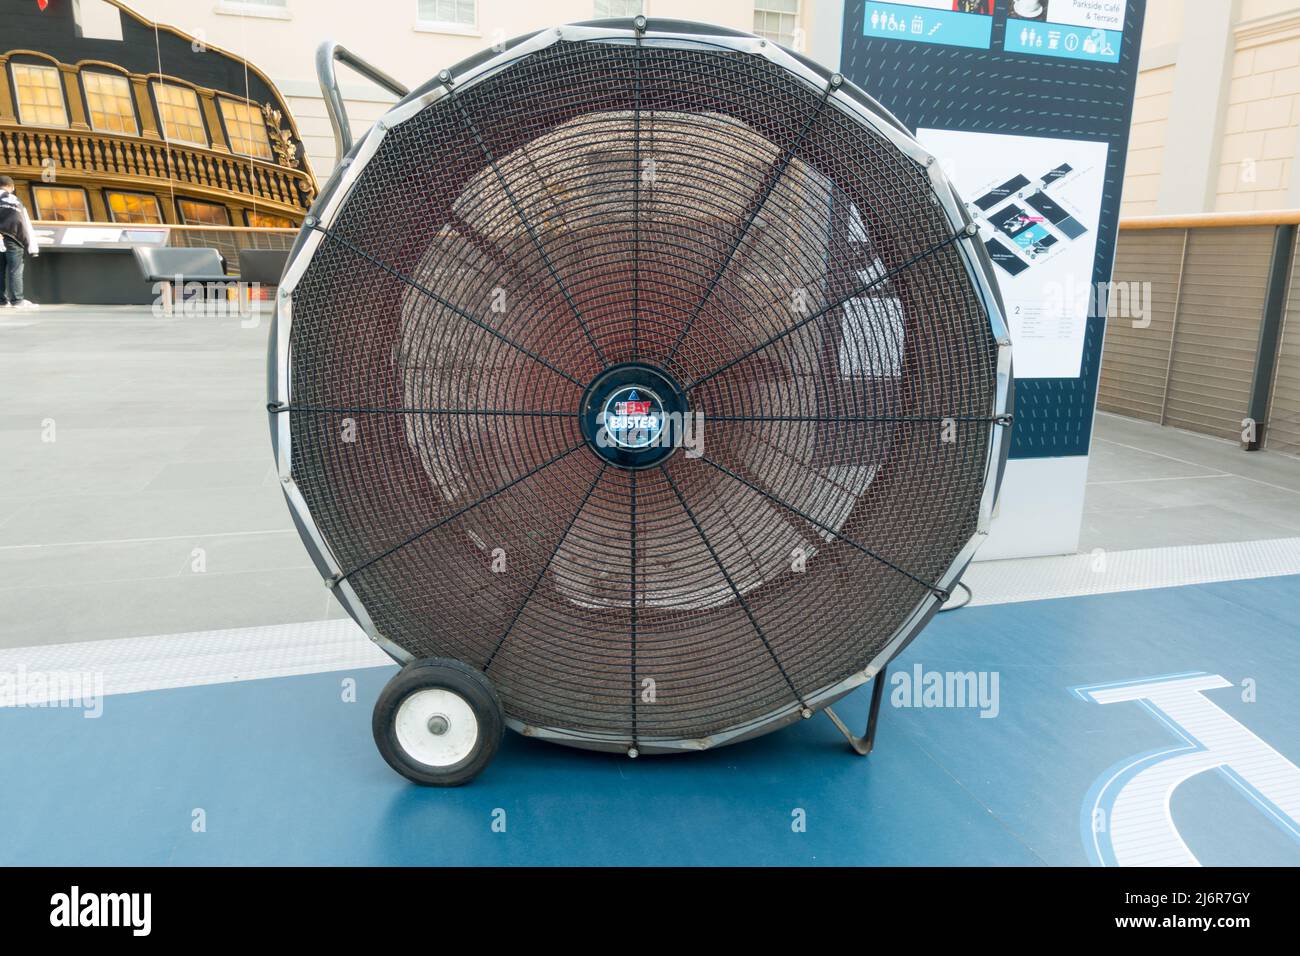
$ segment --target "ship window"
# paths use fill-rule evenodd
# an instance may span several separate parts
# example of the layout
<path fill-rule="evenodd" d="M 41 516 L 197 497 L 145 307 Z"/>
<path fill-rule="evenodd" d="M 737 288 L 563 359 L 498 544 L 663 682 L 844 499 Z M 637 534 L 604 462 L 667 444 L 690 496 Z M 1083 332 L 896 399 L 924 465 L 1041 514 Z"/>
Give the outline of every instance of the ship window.
<path fill-rule="evenodd" d="M 142 224 L 158 224 L 163 222 L 157 198 L 151 194 L 114 191 L 108 191 L 106 195 L 112 221 L 119 223 Z"/>
<path fill-rule="evenodd" d="M 230 222 L 228 212 L 224 206 L 213 203 L 182 199 L 177 202 L 183 224 L 191 225 L 204 225 L 229 226 Z"/>
<path fill-rule="evenodd" d="M 249 210 L 246 214 L 247 225 L 251 227 L 270 228 L 296 228 L 295 223 L 287 217 L 278 215 Z"/>
<path fill-rule="evenodd" d="M 69 125 L 60 76 L 58 68 L 24 63 L 12 63 L 11 67 L 17 98 L 19 118 L 23 124 L 65 128 Z"/>
<path fill-rule="evenodd" d="M 37 213 L 36 219 L 47 221 L 82 222 L 90 221 L 86 194 L 83 189 L 70 187 L 32 186 L 32 191 Z"/>
<path fill-rule="evenodd" d="M 135 136 L 139 131 L 133 102 L 130 82 L 125 76 L 95 72 L 82 72 L 82 81 L 86 96 L 92 128 L 98 131 L 123 133 Z"/>
<path fill-rule="evenodd" d="M 194 145 L 207 146 L 208 140 L 196 93 L 192 89 L 171 84 L 155 82 L 153 86 L 166 139 Z"/>
<path fill-rule="evenodd" d="M 231 150 L 240 154 L 268 160 L 273 159 L 262 114 L 255 106 L 223 97 L 219 99 L 222 117 L 226 130 Z"/>

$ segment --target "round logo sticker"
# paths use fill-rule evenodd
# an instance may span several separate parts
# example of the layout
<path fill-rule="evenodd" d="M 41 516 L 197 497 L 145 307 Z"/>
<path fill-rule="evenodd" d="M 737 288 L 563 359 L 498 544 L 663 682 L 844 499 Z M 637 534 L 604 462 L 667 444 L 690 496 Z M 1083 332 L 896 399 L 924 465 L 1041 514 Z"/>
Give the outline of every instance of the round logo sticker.
<path fill-rule="evenodd" d="M 658 395 L 645 387 L 628 385 L 615 390 L 606 401 L 602 417 L 604 427 L 610 439 L 616 446 L 628 449 L 641 449 L 649 447 L 659 440 L 664 428 L 665 415 L 662 401 Z"/>

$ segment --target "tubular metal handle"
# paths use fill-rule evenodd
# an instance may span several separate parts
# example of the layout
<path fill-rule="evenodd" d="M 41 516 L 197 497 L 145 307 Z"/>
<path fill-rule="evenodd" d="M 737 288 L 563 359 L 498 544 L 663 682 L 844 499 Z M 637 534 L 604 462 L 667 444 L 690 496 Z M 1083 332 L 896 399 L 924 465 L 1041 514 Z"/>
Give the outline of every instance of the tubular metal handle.
<path fill-rule="evenodd" d="M 321 44 L 316 53 L 316 70 L 326 109 L 334 134 L 336 153 L 336 165 L 351 150 L 353 141 L 345 105 L 338 84 L 335 66 L 336 61 L 342 61 L 363 77 L 401 98 L 410 92 L 408 88 L 332 40 Z"/>

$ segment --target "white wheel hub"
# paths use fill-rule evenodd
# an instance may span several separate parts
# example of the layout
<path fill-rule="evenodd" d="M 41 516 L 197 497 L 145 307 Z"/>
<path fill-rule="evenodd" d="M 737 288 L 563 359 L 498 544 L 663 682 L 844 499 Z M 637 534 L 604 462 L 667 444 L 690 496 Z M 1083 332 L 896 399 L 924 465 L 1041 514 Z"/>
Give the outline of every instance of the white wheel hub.
<path fill-rule="evenodd" d="M 395 719 L 395 730 L 398 743 L 411 759 L 430 766 L 447 767 L 460 762 L 472 752 L 479 736 L 477 719 L 470 705 L 463 697 L 445 688 L 427 688 L 412 692 L 399 705 Z"/>

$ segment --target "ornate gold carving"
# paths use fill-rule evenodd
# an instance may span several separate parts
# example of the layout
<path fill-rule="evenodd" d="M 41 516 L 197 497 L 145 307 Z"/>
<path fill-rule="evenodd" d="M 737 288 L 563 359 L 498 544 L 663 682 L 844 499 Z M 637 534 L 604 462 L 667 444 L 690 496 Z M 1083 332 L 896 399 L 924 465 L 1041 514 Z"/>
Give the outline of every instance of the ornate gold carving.
<path fill-rule="evenodd" d="M 301 166 L 298 156 L 298 146 L 293 142 L 291 132 L 281 126 L 282 114 L 280 110 L 274 108 L 270 103 L 262 104 L 261 111 L 270 137 L 272 149 L 280 165 L 291 168 L 297 168 Z"/>

